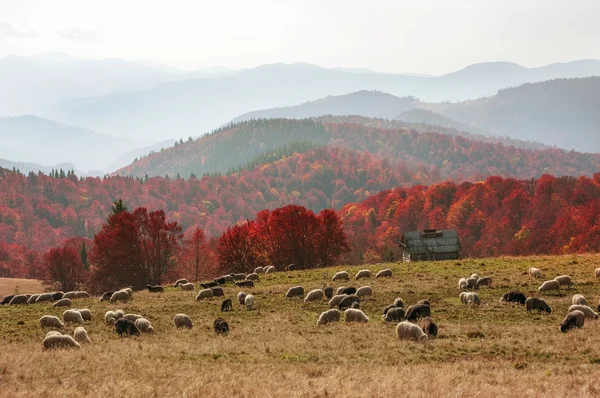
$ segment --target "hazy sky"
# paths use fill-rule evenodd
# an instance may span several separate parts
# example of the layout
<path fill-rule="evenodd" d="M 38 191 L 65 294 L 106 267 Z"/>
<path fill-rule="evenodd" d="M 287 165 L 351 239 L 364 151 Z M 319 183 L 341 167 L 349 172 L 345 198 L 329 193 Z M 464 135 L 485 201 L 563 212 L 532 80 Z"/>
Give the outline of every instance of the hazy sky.
<path fill-rule="evenodd" d="M 600 58 L 600 0 L 296 0 L 212 0 L 208 1 L 96 0 L 0 0 L 0 55 L 11 54 L 30 55 L 48 51 L 59 51 L 86 58 L 117 57 L 135 60 L 151 58 L 185 69 L 222 65 L 234 68 L 250 67 L 273 62 L 307 62 L 329 67 L 359 67 L 391 72 L 446 73 L 476 62 L 495 61 L 513 61 L 530 67 L 585 58 Z"/>

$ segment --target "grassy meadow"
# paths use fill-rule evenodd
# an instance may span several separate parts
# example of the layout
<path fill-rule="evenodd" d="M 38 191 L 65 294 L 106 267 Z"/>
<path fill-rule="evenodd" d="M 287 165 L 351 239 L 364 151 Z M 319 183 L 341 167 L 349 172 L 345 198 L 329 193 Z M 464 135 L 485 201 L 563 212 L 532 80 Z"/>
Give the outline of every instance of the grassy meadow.
<path fill-rule="evenodd" d="M 557 329 L 570 304 L 571 295 L 576 292 L 584 294 L 595 310 L 600 296 L 600 281 L 594 277 L 594 269 L 600 265 L 600 255 L 509 258 L 414 263 L 409 265 L 400 263 L 287 272 L 263 275 L 254 289 L 245 289 L 255 295 L 257 310 L 249 311 L 235 302 L 236 286 L 226 285 L 226 296 L 234 299 L 233 312 L 220 313 L 221 297 L 196 303 L 196 292 L 184 292 L 169 286 L 163 295 L 137 291 L 129 303 L 99 303 L 97 298 L 74 300 L 74 308 L 89 308 L 95 318 L 84 325 L 93 343 L 78 350 L 42 350 L 42 341 L 47 331 L 40 328 L 38 319 L 45 314 L 60 316 L 64 310 L 45 304 L 0 307 L 0 396 L 27 397 L 125 396 L 130 397 L 178 396 L 185 397 L 376 397 L 399 396 L 424 397 L 438 396 L 469 397 L 513 396 L 526 397 L 600 397 L 600 321 L 587 320 L 583 328 L 564 334 Z M 326 301 L 304 304 L 302 299 L 283 299 L 290 286 L 303 285 L 306 291 L 330 285 L 337 288 L 343 284 L 357 287 L 370 284 L 374 292 L 372 298 L 361 302 L 361 308 L 371 320 L 366 324 L 337 323 L 316 327 L 319 313 L 329 308 Z M 394 323 L 386 324 L 381 320 L 382 308 L 398 297 L 402 297 L 408 306 L 425 297 L 431 301 L 433 318 L 440 327 L 438 338 L 419 343 L 397 340 Z M 523 306 L 499 304 L 500 295 L 511 289 L 519 289 L 528 296 L 536 295 L 541 281 L 568 273 L 576 283 L 570 292 L 543 294 L 553 310 L 551 315 L 528 314 Z M 104 312 L 118 309 L 142 315 L 152 322 L 155 334 L 121 338 L 103 320 Z M 479 289 L 482 305 L 478 308 L 461 306 L 457 280 L 475 273 L 493 278 L 492 286 Z M 331 283 L 331 277 L 337 271 L 345 269 L 353 276 L 362 267 L 375 271 L 390 267 L 395 274 L 390 278 Z M 194 322 L 193 330 L 175 330 L 170 319 L 177 313 L 187 313 Z M 232 332 L 226 337 L 216 336 L 212 329 L 213 320 L 222 315 L 229 323 Z M 526 274 L 531 265 L 540 268 L 545 276 L 540 280 L 533 280 Z M 18 284 L 20 293 L 37 293 L 40 285 L 23 283 Z M 10 280 L 1 279 L 2 294 L 10 293 Z M 71 334 L 75 326 L 67 325 L 62 332 Z"/>

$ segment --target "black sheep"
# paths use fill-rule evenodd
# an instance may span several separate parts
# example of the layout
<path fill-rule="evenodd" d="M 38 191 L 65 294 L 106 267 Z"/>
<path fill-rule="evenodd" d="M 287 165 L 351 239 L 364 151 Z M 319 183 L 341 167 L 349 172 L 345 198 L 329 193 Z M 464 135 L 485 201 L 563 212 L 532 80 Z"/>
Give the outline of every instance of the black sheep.
<path fill-rule="evenodd" d="M 436 323 L 429 317 L 425 317 L 420 320 L 419 325 L 425 334 L 429 336 L 437 336 L 438 332 L 438 327 Z"/>
<path fill-rule="evenodd" d="M 333 287 L 329 286 L 327 286 L 324 290 L 325 295 L 327 299 L 331 299 L 333 296 L 334 292 Z"/>
<path fill-rule="evenodd" d="M 226 283 L 226 279 L 223 277 L 218 277 L 220 278 L 216 278 L 212 281 L 215 282 L 220 285 L 224 285 Z"/>
<path fill-rule="evenodd" d="M 213 296 L 215 297 L 224 296 L 224 292 L 222 287 L 218 286 L 214 287 L 209 288 L 213 291 Z"/>
<path fill-rule="evenodd" d="M 139 330 L 135 325 L 135 323 L 127 319 L 121 318 L 116 321 L 115 326 L 115 331 L 120 335 L 118 336 L 122 336 L 123 333 L 131 335 L 135 335 L 139 336 L 140 335 L 140 331 Z"/>
<path fill-rule="evenodd" d="M 9 304 L 12 299 L 15 295 L 6 295 L 8 296 L 4 296 L 0 302 L 0 305 L 4 305 Z"/>
<path fill-rule="evenodd" d="M 526 296 L 521 292 L 517 291 L 510 291 L 506 293 L 502 296 L 502 301 L 507 302 L 515 302 L 519 304 L 524 305 L 526 300 Z"/>
<path fill-rule="evenodd" d="M 425 317 L 427 317 L 431 315 L 431 310 L 429 305 L 420 304 L 416 304 L 408 308 L 406 312 L 406 320 L 409 321 L 415 321 L 420 318 Z"/>
<path fill-rule="evenodd" d="M 213 325 L 215 333 L 222 335 L 227 335 L 229 332 L 229 327 L 227 322 L 222 318 L 216 318 Z"/>
<path fill-rule="evenodd" d="M 222 302 L 221 309 L 222 312 L 232 310 L 232 301 L 231 299 L 227 299 Z"/>
<path fill-rule="evenodd" d="M 115 292 L 116 291 L 108 291 L 103 293 L 100 299 L 100 302 L 107 301 L 109 301 L 111 297 Z"/>
<path fill-rule="evenodd" d="M 158 285 L 154 286 L 150 285 L 147 285 L 147 288 L 150 293 L 164 293 L 164 289 L 163 287 Z"/>
<path fill-rule="evenodd" d="M 240 282 L 236 282 L 236 285 L 241 288 L 247 287 L 249 288 L 253 288 L 254 286 L 254 282 L 251 280 L 244 280 Z"/>
<path fill-rule="evenodd" d="M 348 295 L 342 299 L 338 306 L 339 309 L 343 309 L 350 308 L 354 302 L 356 302 L 360 303 L 360 299 L 357 295 L 351 294 L 352 295 Z"/>
<path fill-rule="evenodd" d="M 200 286 L 204 289 L 206 289 L 218 286 L 218 283 L 216 282 L 207 282 L 203 283 L 200 283 Z"/>
<path fill-rule="evenodd" d="M 53 302 L 54 301 L 57 301 L 62 299 L 64 295 L 64 292 L 60 291 L 56 291 L 58 292 L 53 292 L 51 293 Z"/>
<path fill-rule="evenodd" d="M 296 270 L 296 265 L 294 264 L 290 264 L 289 266 L 288 264 L 287 271 L 292 271 Z"/>
<path fill-rule="evenodd" d="M 346 287 L 338 294 L 341 294 L 352 295 L 356 293 L 357 289 L 354 287 Z"/>

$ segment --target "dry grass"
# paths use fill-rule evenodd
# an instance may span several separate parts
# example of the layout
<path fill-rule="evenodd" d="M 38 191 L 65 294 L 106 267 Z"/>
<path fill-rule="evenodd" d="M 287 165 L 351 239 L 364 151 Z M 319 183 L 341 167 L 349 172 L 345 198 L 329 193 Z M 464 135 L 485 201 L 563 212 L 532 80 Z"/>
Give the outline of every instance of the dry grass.
<path fill-rule="evenodd" d="M 483 397 L 517 395 L 523 397 L 591 397 L 600 395 L 600 321 L 587 321 L 583 329 L 563 334 L 557 330 L 574 292 L 583 293 L 594 308 L 598 299 L 598 282 L 592 275 L 600 256 L 581 256 L 512 258 L 469 261 L 413 264 L 409 272 L 405 264 L 385 264 L 368 267 L 374 271 L 389 267 L 395 271 L 392 279 L 351 281 L 349 286 L 372 285 L 375 296 L 360 306 L 371 319 L 368 324 L 334 324 L 316 327 L 317 316 L 328 307 L 326 302 L 305 304 L 300 299 L 283 299 L 283 294 L 292 285 L 301 284 L 308 290 L 326 285 L 335 271 L 342 269 L 300 271 L 263 275 L 253 292 L 260 307 L 258 311 L 247 311 L 235 303 L 233 313 L 220 313 L 220 298 L 198 303 L 194 299 L 195 293 L 169 289 L 160 296 L 138 291 L 131 302 L 117 306 L 91 299 L 78 300 L 77 307 L 91 308 L 96 319 L 85 324 L 93 343 L 77 351 L 42 352 L 41 342 L 45 333 L 37 324 L 42 314 L 60 315 L 62 311 L 45 304 L 0 308 L 0 396 L 23 397 L 117 396 L 254 397 L 345 397 L 424 396 Z M 432 316 L 440 326 L 440 338 L 421 343 L 401 342 L 395 337 L 395 325 L 381 322 L 381 309 L 399 295 L 410 305 L 424 297 L 432 301 Z M 541 268 L 548 280 L 560 274 L 570 274 L 577 284 L 570 293 L 543 295 L 554 309 L 551 315 L 527 314 L 523 307 L 498 304 L 498 298 L 509 289 L 517 288 L 529 295 L 535 295 L 540 281 L 531 280 L 526 274 L 530 266 Z M 116 308 L 144 315 L 153 323 L 156 333 L 135 338 L 120 338 L 101 320 L 105 311 Z M 474 272 L 493 277 L 494 287 L 479 290 L 483 303 L 480 308 L 466 308 L 460 305 L 457 280 Z M 196 326 L 191 331 L 177 331 L 171 325 L 171 317 L 178 312 L 190 314 Z M 212 331 L 212 320 L 223 315 L 231 325 L 229 337 L 218 337 Z M 233 298 L 239 289 L 228 286 L 226 295 Z M 344 267 L 353 274 L 358 268 Z M 70 326 L 63 332 L 72 333 L 74 327 Z"/>
<path fill-rule="evenodd" d="M 0 296 L 12 294 L 21 294 L 36 293 L 44 291 L 44 287 L 40 281 L 32 279 L 1 278 L 0 279 Z"/>

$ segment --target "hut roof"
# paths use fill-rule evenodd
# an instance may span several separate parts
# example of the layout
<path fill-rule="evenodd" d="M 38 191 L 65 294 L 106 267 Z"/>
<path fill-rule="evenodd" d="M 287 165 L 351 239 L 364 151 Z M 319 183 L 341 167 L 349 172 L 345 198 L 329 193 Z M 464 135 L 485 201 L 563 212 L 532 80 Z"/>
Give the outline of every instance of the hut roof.
<path fill-rule="evenodd" d="M 412 255 L 415 254 L 423 254 L 432 253 L 436 254 L 449 253 L 456 253 L 460 252 L 460 243 L 456 230 L 443 230 L 439 231 L 435 230 L 425 230 L 423 231 L 413 231 L 403 233 L 401 241 L 405 251 Z"/>

